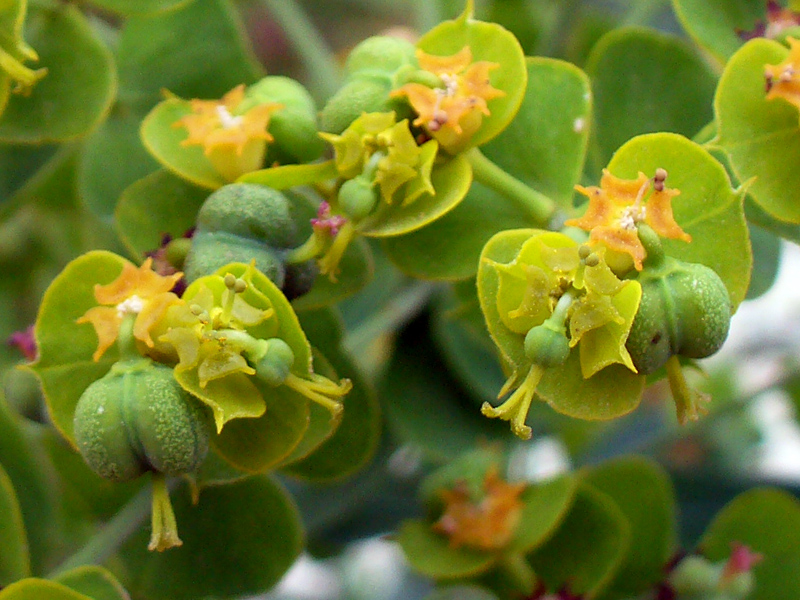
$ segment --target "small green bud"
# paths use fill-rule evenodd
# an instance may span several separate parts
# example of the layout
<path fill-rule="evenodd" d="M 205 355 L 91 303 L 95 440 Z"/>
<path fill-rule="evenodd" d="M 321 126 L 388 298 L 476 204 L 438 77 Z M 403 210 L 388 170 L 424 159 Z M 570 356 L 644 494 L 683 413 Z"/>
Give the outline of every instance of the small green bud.
<path fill-rule="evenodd" d="M 345 67 L 349 76 L 366 73 L 379 73 L 390 76 L 404 66 L 416 64 L 416 47 L 409 41 L 395 37 L 385 36 L 375 36 L 367 39 L 358 44 L 349 54 Z"/>
<path fill-rule="evenodd" d="M 170 265 L 179 270 L 182 270 L 186 257 L 191 247 L 192 242 L 190 238 L 182 237 L 171 240 L 165 248 L 166 258 Z"/>
<path fill-rule="evenodd" d="M 338 194 L 339 205 L 344 213 L 354 221 L 358 221 L 368 216 L 373 210 L 378 202 L 378 193 L 374 186 L 373 182 L 367 180 L 365 177 L 359 176 L 345 182 L 341 187 Z"/>
<path fill-rule="evenodd" d="M 545 324 L 531 328 L 526 335 L 524 344 L 525 354 L 535 363 L 543 367 L 550 367 L 562 364 L 567 360 L 570 351 L 569 342 L 565 334 L 550 328 Z"/>
<path fill-rule="evenodd" d="M 293 162 L 307 162 L 317 159 L 325 149 L 324 141 L 317 136 L 317 108 L 309 92 L 299 83 L 291 78 L 280 76 L 268 76 L 248 88 L 242 105 L 248 107 L 271 102 L 283 104 L 284 108 L 276 111 L 270 118 L 269 131 L 274 138 L 268 147 L 268 164 L 277 159 L 280 163 Z"/>
<path fill-rule="evenodd" d="M 685 595 L 689 596 L 706 594 L 710 595 L 715 591 L 721 572 L 720 568 L 701 556 L 687 556 L 677 566 L 671 575 L 669 581 L 674 590 L 680 595 Z"/>
<path fill-rule="evenodd" d="M 79 451 L 92 470 L 102 477 L 116 481 L 127 481 L 135 478 L 147 471 L 157 471 L 173 476 L 193 471 L 201 464 L 207 452 L 212 426 L 210 411 L 181 387 L 174 378 L 172 369 L 144 358 L 116 363 L 106 375 L 89 386 L 80 397 L 74 414 L 74 434 Z"/>
<path fill-rule="evenodd" d="M 267 340 L 266 351 L 263 357 L 259 359 L 255 366 L 256 372 L 256 376 L 270 385 L 275 386 L 281 385 L 286 379 L 289 374 L 290 370 L 295 358 L 293 351 L 287 343 L 278 338 L 272 338 Z"/>
<path fill-rule="evenodd" d="M 340 134 L 363 113 L 384 112 L 389 112 L 392 103 L 389 97 L 390 88 L 389 84 L 370 80 L 352 80 L 339 89 L 328 101 L 322 110 L 320 116 L 320 123 L 321 131 L 336 134 Z"/>

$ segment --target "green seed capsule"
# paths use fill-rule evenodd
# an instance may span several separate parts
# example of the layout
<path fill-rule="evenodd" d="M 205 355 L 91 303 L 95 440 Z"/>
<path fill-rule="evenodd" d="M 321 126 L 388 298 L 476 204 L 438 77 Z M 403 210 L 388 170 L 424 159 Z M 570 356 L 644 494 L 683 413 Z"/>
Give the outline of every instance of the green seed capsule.
<path fill-rule="evenodd" d="M 320 114 L 320 127 L 323 132 L 338 134 L 342 133 L 354 121 L 364 113 L 383 112 L 388 112 L 394 104 L 389 97 L 390 87 L 388 83 L 370 80 L 352 80 L 339 89 L 327 102 Z"/>
<path fill-rule="evenodd" d="M 281 192 L 262 185 L 240 183 L 223 186 L 208 197 L 199 211 L 197 219 L 197 227 L 200 232 L 222 231 L 262 242 L 273 248 L 291 248 L 297 241 L 296 227 L 291 215 L 290 202 Z"/>
<path fill-rule="evenodd" d="M 556 331 L 544 325 L 539 325 L 529 330 L 525 338 L 524 347 L 526 356 L 535 363 L 543 367 L 550 367 L 562 364 L 567 360 L 570 351 L 569 342 L 564 333 Z"/>
<path fill-rule="evenodd" d="M 107 375 L 91 384 L 80 397 L 74 416 L 74 432 L 79 451 L 89 466 L 100 476 L 115 481 L 132 480 L 147 471 L 157 471 L 173 476 L 193 471 L 201 464 L 207 452 L 212 428 L 210 413 L 207 408 L 181 388 L 174 378 L 172 369 L 147 359 L 136 359 L 115 364 Z"/>
<path fill-rule="evenodd" d="M 641 374 L 649 374 L 662 367 L 673 354 L 692 358 L 705 358 L 719 350 L 727 337 L 732 311 L 729 295 L 723 282 L 713 270 L 701 264 L 687 263 L 673 259 L 666 259 L 659 267 L 651 270 L 646 268 L 639 274 L 638 279 L 642 286 L 642 299 L 626 344 L 634 365 Z"/>
<path fill-rule="evenodd" d="M 222 231 L 209 232 L 197 231 L 192 239 L 192 247 L 186 258 L 184 265 L 184 273 L 187 281 L 191 283 L 200 277 L 215 273 L 222 267 L 233 262 L 240 262 L 248 264 L 255 259 L 257 269 L 263 273 L 274 283 L 279 287 L 283 285 L 286 271 L 280 253 L 271 249 L 265 244 L 258 241 Z"/>
<path fill-rule="evenodd" d="M 371 73 L 380 73 L 389 77 L 406 65 L 413 65 L 417 62 L 415 57 L 416 47 L 410 42 L 396 37 L 386 36 L 373 36 L 359 43 L 349 54 L 345 67 L 349 76 Z"/>
<path fill-rule="evenodd" d="M 325 149 L 325 143 L 317 134 L 317 108 L 311 96 L 303 86 L 291 78 L 280 76 L 268 76 L 248 88 L 242 106 L 247 107 L 272 102 L 280 103 L 285 107 L 277 111 L 270 117 L 269 130 L 274 139 L 268 146 L 268 164 L 277 159 L 280 163 L 293 162 L 309 162 L 319 157 Z M 238 108 L 243 112 L 247 108 Z"/>

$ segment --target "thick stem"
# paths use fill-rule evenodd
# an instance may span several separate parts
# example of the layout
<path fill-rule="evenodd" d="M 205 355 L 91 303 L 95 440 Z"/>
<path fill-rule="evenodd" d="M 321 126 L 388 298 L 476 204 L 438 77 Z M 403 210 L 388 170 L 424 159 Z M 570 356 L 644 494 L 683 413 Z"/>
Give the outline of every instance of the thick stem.
<path fill-rule="evenodd" d="M 704 406 L 709 400 L 708 395 L 690 387 L 685 378 L 679 359 L 677 355 L 673 355 L 668 360 L 666 364 L 666 368 L 671 392 L 675 403 L 678 422 L 682 425 L 686 424 L 690 420 L 694 421 L 698 420 L 700 414 L 707 412 Z"/>
<path fill-rule="evenodd" d="M 117 340 L 117 346 L 119 350 L 120 361 L 133 360 L 141 359 L 142 357 L 138 351 L 136 345 L 136 341 L 133 333 L 135 321 L 138 315 L 134 313 L 130 313 L 124 317 L 120 325 Z"/>
<path fill-rule="evenodd" d="M 529 594 L 533 592 L 536 581 L 536 576 L 533 569 L 523 554 L 516 552 L 510 552 L 502 556 L 498 564 L 502 573 L 507 577 L 515 588 L 524 594 Z"/>
<path fill-rule="evenodd" d="M 262 0 L 263 4 L 285 33 L 308 70 L 315 97 L 319 101 L 325 100 L 333 95 L 339 87 L 341 82 L 341 69 L 331 50 L 324 42 L 324 38 L 319 31 L 311 22 L 303 11 L 294 0 Z"/>
<path fill-rule="evenodd" d="M 152 478 L 152 514 L 151 518 L 152 526 L 151 540 L 147 548 L 152 551 L 162 551 L 183 545 L 178 536 L 177 523 L 169 496 L 165 475 L 159 472 L 154 472 Z"/>
<path fill-rule="evenodd" d="M 490 160 L 476 148 L 465 153 L 472 167 L 475 180 L 492 189 L 512 201 L 529 214 L 539 227 L 546 227 L 553 217 L 556 211 L 556 205 L 551 199 L 533 189 L 508 173 Z"/>

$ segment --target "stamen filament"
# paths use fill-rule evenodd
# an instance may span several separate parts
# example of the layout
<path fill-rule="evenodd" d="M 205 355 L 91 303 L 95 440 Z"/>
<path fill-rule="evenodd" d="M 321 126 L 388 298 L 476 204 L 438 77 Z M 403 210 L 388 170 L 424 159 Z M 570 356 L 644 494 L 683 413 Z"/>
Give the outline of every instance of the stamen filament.
<path fill-rule="evenodd" d="M 497 407 L 493 407 L 487 401 L 482 405 L 481 411 L 485 416 L 510 421 L 512 430 L 521 439 L 530 439 L 532 434 L 531 429 L 525 423 L 537 386 L 545 371 L 543 367 L 533 364 L 523 382 L 504 403 Z M 508 384 L 502 389 L 506 390 Z"/>
<path fill-rule="evenodd" d="M 147 549 L 151 551 L 162 551 L 183 545 L 178 536 L 177 524 L 167 489 L 165 475 L 160 472 L 154 472 L 152 478 L 152 528 L 151 539 Z"/>
<path fill-rule="evenodd" d="M 343 379 L 338 385 L 332 382 L 327 386 L 323 388 L 318 379 L 316 382 L 307 380 L 290 373 L 287 377 L 284 383 L 290 388 L 311 400 L 318 403 L 331 412 L 333 420 L 338 421 L 341 417 L 343 406 L 340 400 L 336 400 L 319 393 L 320 392 L 339 397 L 346 395 L 352 387 L 352 383 L 347 379 Z"/>

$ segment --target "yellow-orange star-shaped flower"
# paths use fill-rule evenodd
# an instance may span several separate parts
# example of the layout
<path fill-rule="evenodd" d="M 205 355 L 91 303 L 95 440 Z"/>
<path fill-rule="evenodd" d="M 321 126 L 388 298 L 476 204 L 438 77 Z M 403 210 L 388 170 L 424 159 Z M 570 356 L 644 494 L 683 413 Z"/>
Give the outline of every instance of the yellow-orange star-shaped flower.
<path fill-rule="evenodd" d="M 463 149 L 480 126 L 483 116 L 491 115 L 486 101 L 505 95 L 504 91 L 491 87 L 488 73 L 501 65 L 486 61 L 473 62 L 472 52 L 469 46 L 465 47 L 453 56 L 432 56 L 418 49 L 416 54 L 421 69 L 438 77 L 441 81 L 441 87 L 432 88 L 420 83 L 409 83 L 392 92 L 391 97 L 405 96 L 418 115 L 413 125 L 422 126 L 451 154 Z"/>
<path fill-rule="evenodd" d="M 126 262 L 119 277 L 107 285 L 95 284 L 94 291 L 95 300 L 102 306 L 93 307 L 77 320 L 77 323 L 92 323 L 98 336 L 98 347 L 92 357 L 97 362 L 118 337 L 121 324 L 127 315 L 136 314 L 133 330 L 134 337 L 150 347 L 155 346 L 149 332 L 161 318 L 169 307 L 181 300 L 171 290 L 183 274 L 179 272 L 169 276 L 162 276 L 151 269 L 152 259 L 148 258 L 139 268 Z"/>
<path fill-rule="evenodd" d="M 204 153 L 220 173 L 229 180 L 233 181 L 243 174 L 261 168 L 265 155 L 267 143 L 274 139 L 267 129 L 272 115 L 275 111 L 284 108 L 283 104 L 271 102 L 257 104 L 245 110 L 241 110 L 245 96 L 245 85 L 240 85 L 223 96 L 222 100 L 189 100 L 191 113 L 173 123 L 173 127 L 182 127 L 188 130 L 188 137 L 180 143 L 184 146 L 201 145 L 204 149 Z"/>
<path fill-rule="evenodd" d="M 789 55 L 786 60 L 778 65 L 766 65 L 765 72 L 767 99 L 782 98 L 799 108 L 800 108 L 800 41 L 788 36 L 790 47 Z"/>
<path fill-rule="evenodd" d="M 593 186 L 589 187 L 575 186 L 575 189 L 589 198 L 589 205 L 583 218 L 566 220 L 565 225 L 575 226 L 590 232 L 590 242 L 601 242 L 609 249 L 630 255 L 637 270 L 642 270 L 646 251 L 639 238 L 637 227 L 642 221 L 650 226 L 659 236 L 691 242 L 691 236 L 684 232 L 674 219 L 671 202 L 672 198 L 680 194 L 679 190 L 665 188 L 662 182 L 667 173 L 657 174 L 653 191 L 645 201 L 645 196 L 654 181 L 640 171 L 636 180 L 619 179 L 604 168 L 600 187 Z"/>
<path fill-rule="evenodd" d="M 520 519 L 523 505 L 520 496 L 526 487 L 525 483 L 509 484 L 498 476 L 497 467 L 493 467 L 487 472 L 483 487 L 485 495 L 479 502 L 474 502 L 465 484 L 457 485 L 454 489 L 441 491 L 440 495 L 446 506 L 444 513 L 433 526 L 434 530 L 447 536 L 451 547 L 456 548 L 463 546 L 484 550 L 497 550 L 507 545 L 513 536 Z"/>

